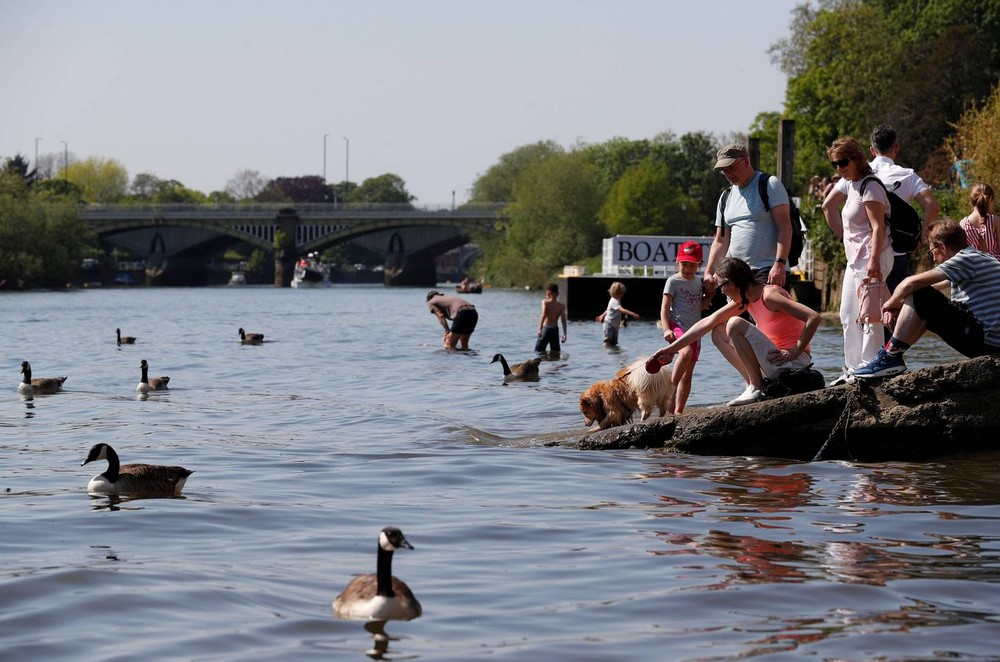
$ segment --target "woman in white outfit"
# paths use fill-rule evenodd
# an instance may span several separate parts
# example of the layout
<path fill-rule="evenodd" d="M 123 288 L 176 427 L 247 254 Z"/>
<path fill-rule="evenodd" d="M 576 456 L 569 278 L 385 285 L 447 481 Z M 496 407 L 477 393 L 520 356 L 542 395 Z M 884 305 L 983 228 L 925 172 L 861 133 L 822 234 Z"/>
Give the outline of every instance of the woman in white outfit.
<path fill-rule="evenodd" d="M 865 177 L 875 177 L 860 143 L 852 137 L 838 138 L 828 149 L 831 164 L 850 185 L 847 195 L 832 189 L 825 199 L 822 208 L 827 222 L 836 237 L 843 239 L 847 261 L 842 285 L 840 314 L 844 338 L 845 375 L 835 380 L 834 384 L 845 381 L 851 372 L 876 356 L 884 341 L 882 324 L 874 324 L 863 329 L 857 323 L 859 312 L 858 288 L 866 279 L 870 282 L 884 281 L 893 264 L 893 255 L 886 215 L 889 211 L 888 199 L 884 189 L 875 181 L 869 181 L 862 196 L 861 190 Z"/>

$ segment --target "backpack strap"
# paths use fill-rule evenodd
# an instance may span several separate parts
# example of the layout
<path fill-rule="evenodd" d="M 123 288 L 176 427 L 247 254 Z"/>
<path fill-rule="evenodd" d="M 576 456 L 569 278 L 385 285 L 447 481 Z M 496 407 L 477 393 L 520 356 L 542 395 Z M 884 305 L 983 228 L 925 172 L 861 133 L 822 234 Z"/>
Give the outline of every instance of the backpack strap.
<path fill-rule="evenodd" d="M 720 196 L 719 205 L 719 211 L 722 222 L 721 230 L 724 236 L 726 231 L 725 214 L 725 207 L 732 188 L 731 186 L 725 189 Z"/>
<path fill-rule="evenodd" d="M 759 194 L 764 206 L 765 212 L 770 212 L 769 196 L 768 189 L 768 184 L 770 176 L 768 173 L 761 172 L 758 181 Z"/>
<path fill-rule="evenodd" d="M 883 189 L 888 195 L 890 189 L 887 189 L 885 185 L 880 178 L 874 175 L 867 175 L 863 180 L 860 189 L 860 193 L 863 197 L 868 181 L 872 180 L 876 181 Z"/>

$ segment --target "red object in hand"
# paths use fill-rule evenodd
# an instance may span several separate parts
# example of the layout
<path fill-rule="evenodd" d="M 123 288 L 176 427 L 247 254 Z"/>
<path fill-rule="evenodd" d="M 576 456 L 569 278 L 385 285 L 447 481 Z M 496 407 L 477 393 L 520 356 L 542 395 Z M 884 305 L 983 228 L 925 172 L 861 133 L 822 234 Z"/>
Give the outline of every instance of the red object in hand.
<path fill-rule="evenodd" d="M 645 368 L 648 373 L 653 374 L 657 373 L 662 367 L 664 365 L 661 360 L 655 357 L 651 357 L 645 364 Z"/>

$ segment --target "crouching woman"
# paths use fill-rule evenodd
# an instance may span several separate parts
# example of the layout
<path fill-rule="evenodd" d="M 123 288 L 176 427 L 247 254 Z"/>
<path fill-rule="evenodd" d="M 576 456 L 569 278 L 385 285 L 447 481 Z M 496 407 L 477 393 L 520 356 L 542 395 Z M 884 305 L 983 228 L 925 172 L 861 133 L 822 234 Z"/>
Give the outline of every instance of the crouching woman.
<path fill-rule="evenodd" d="M 744 377 L 745 389 L 741 395 L 727 403 L 732 406 L 748 404 L 762 399 L 764 380 L 775 380 L 780 372 L 806 367 L 812 363 L 809 344 L 820 323 L 819 313 L 793 300 L 781 286 L 757 283 L 748 264 L 736 258 L 726 258 L 716 271 L 717 286 L 728 298 L 727 304 L 695 324 L 674 342 L 654 353 L 651 359 L 666 364 L 683 348 L 711 332 L 713 341 L 730 364 Z M 739 316 L 746 311 L 753 317 L 755 324 Z"/>

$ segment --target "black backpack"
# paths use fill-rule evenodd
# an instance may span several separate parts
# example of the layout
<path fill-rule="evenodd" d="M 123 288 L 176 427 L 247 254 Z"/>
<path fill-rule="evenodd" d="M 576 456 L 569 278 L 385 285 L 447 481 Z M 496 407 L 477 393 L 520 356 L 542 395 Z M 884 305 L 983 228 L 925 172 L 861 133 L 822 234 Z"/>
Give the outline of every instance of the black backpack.
<path fill-rule="evenodd" d="M 791 238 L 787 266 L 791 268 L 796 266 L 803 250 L 804 236 L 799 209 L 789 194 L 789 213 L 791 228 Z M 770 212 L 768 189 L 769 174 L 761 172 L 758 182 L 759 193 L 766 212 Z M 732 187 L 727 187 L 720 196 L 719 209 L 723 224 L 723 233 L 726 229 L 724 209 Z"/>
<path fill-rule="evenodd" d="M 895 183 L 890 191 L 878 176 L 868 176 L 863 181 L 860 188 L 862 197 L 869 180 L 875 180 L 885 191 L 888 198 L 891 215 L 887 214 L 886 221 L 890 229 L 890 234 L 893 251 L 901 253 L 909 253 L 916 249 L 919 244 L 922 232 L 922 221 L 914 208 L 894 192 L 901 182 Z"/>
<path fill-rule="evenodd" d="M 810 365 L 803 368 L 781 371 L 776 380 L 764 380 L 763 399 L 768 400 L 818 390 L 825 387 L 824 375 Z"/>

